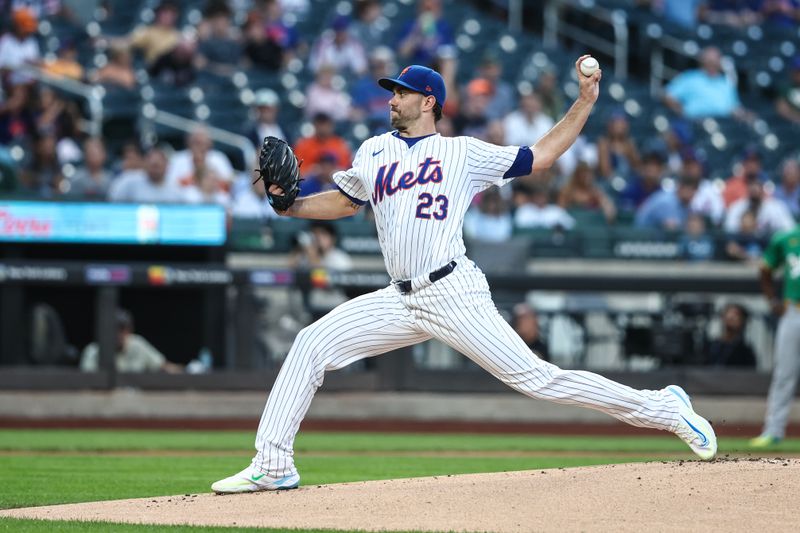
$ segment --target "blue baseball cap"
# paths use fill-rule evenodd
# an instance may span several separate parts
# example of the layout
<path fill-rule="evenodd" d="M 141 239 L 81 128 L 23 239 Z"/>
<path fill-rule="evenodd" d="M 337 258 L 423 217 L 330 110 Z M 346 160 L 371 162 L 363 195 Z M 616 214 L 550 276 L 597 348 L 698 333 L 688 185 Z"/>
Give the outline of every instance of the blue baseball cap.
<path fill-rule="evenodd" d="M 742 160 L 758 159 L 760 161 L 762 157 L 761 153 L 757 146 L 753 144 L 749 144 L 744 147 L 742 154 Z"/>
<path fill-rule="evenodd" d="M 342 31 L 347 29 L 350 24 L 350 18 L 345 15 L 338 15 L 333 21 L 331 25 L 332 29 L 336 31 Z"/>
<path fill-rule="evenodd" d="M 427 67 L 416 65 L 412 65 L 403 69 L 397 78 L 382 78 L 378 80 L 378 84 L 391 92 L 398 85 L 427 96 L 428 95 L 434 96 L 439 106 L 443 107 L 445 102 L 446 94 L 445 84 L 443 79 L 439 73 Z"/>

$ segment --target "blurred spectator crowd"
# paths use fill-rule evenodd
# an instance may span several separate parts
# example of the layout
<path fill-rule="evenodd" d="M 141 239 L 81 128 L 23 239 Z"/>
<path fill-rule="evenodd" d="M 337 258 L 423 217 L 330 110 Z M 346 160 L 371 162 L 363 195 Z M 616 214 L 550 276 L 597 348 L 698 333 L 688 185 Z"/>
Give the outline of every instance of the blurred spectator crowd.
<path fill-rule="evenodd" d="M 442 135 L 470 135 L 497 144 L 532 145 L 567 111 L 572 63 L 557 57 L 538 63 L 534 77 L 522 80 L 497 47 L 470 47 L 465 35 L 475 41 L 491 29 L 474 30 L 483 16 L 462 5 L 454 16 L 455 3 L 442 0 L 360 0 L 332 3 L 309 0 L 234 0 L 138 1 L 0 0 L 3 35 L 0 39 L 0 190 L 17 197 L 120 202 L 212 203 L 222 205 L 236 218 L 269 218 L 275 214 L 263 200 L 263 183 L 252 184 L 252 165 L 219 139 L 217 128 L 245 137 L 256 149 L 268 134 L 289 140 L 303 162 L 303 196 L 332 188 L 331 173 L 348 167 L 359 141 L 388 129 L 388 94 L 374 82 L 411 62 L 432 66 L 444 75 L 449 96 L 438 129 Z M 800 215 L 800 166 L 796 151 L 769 158 L 762 144 L 744 134 L 724 160 L 713 158 L 697 137 L 710 119 L 746 133 L 763 116 L 743 103 L 740 85 L 723 69 L 723 53 L 711 43 L 697 54 L 697 67 L 684 69 L 667 83 L 659 99 L 643 93 L 639 114 L 611 99 L 601 99 L 583 134 L 551 170 L 515 180 L 510 187 L 487 190 L 476 198 L 465 222 L 465 236 L 476 241 L 502 242 L 519 233 L 541 229 L 569 232 L 577 227 L 625 226 L 677 235 L 686 260 L 706 260 L 721 256 L 742 261 L 757 259 L 771 233 L 792 228 Z M 693 28 L 702 23 L 739 28 L 776 25 L 797 35 L 800 5 L 797 0 L 757 0 L 742 2 L 684 0 L 632 0 L 618 3 L 649 10 L 674 27 Z M 800 126 L 800 54 L 790 58 L 773 100 L 760 98 L 774 113 L 768 119 Z M 107 115 L 113 116 L 115 98 L 135 105 L 133 115 L 122 113 L 122 125 L 92 130 L 87 104 L 68 89 L 69 80 L 104 90 Z M 195 121 L 187 131 L 145 131 L 138 109 L 146 103 Z M 615 81 L 633 91 L 643 80 L 614 80 L 611 70 L 604 72 L 604 90 L 613 90 Z M 642 128 L 642 108 L 663 114 L 659 127 Z M 725 234 L 723 249 L 713 234 Z M 57 82 L 43 84 L 40 73 Z"/>

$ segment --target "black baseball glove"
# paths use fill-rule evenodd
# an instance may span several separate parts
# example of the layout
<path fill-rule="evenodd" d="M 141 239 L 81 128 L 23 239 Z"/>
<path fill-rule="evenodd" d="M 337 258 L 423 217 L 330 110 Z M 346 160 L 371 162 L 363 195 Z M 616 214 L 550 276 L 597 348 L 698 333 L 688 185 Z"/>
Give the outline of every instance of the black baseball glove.
<path fill-rule="evenodd" d="M 259 164 L 260 168 L 255 170 L 260 174 L 254 182 L 264 179 L 269 204 L 278 212 L 286 211 L 294 202 L 299 192 L 299 184 L 301 180 L 299 176 L 299 169 L 300 165 L 294 153 L 287 143 L 281 139 L 271 136 L 264 139 L 259 156 Z M 271 185 L 276 185 L 282 189 L 282 195 L 271 194 L 269 190 Z"/>

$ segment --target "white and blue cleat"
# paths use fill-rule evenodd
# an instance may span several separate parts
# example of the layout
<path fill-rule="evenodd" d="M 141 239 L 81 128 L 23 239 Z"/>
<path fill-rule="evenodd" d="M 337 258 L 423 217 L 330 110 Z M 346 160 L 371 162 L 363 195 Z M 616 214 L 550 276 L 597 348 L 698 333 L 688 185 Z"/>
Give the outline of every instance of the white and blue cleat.
<path fill-rule="evenodd" d="M 211 486 L 212 490 L 218 494 L 247 493 L 252 492 L 282 490 L 294 489 L 299 486 L 300 477 L 297 473 L 279 478 L 274 478 L 252 468 L 252 465 L 234 475 L 215 482 Z"/>
<path fill-rule="evenodd" d="M 674 431 L 682 440 L 686 442 L 695 454 L 702 460 L 710 460 L 714 458 L 717 452 L 717 439 L 712 426 L 707 420 L 695 412 L 691 403 L 690 398 L 682 388 L 676 385 L 671 385 L 665 388 L 666 393 L 673 395 L 677 399 L 679 420 L 677 426 Z"/>

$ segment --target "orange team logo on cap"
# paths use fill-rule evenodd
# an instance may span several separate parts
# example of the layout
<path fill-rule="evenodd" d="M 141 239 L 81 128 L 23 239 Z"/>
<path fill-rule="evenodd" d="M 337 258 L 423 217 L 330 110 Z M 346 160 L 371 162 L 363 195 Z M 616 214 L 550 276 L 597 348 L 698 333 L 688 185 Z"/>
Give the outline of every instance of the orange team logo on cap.
<path fill-rule="evenodd" d="M 401 76 L 405 75 L 410 68 L 410 65 L 409 67 L 405 67 L 401 72 L 400 76 Z"/>

